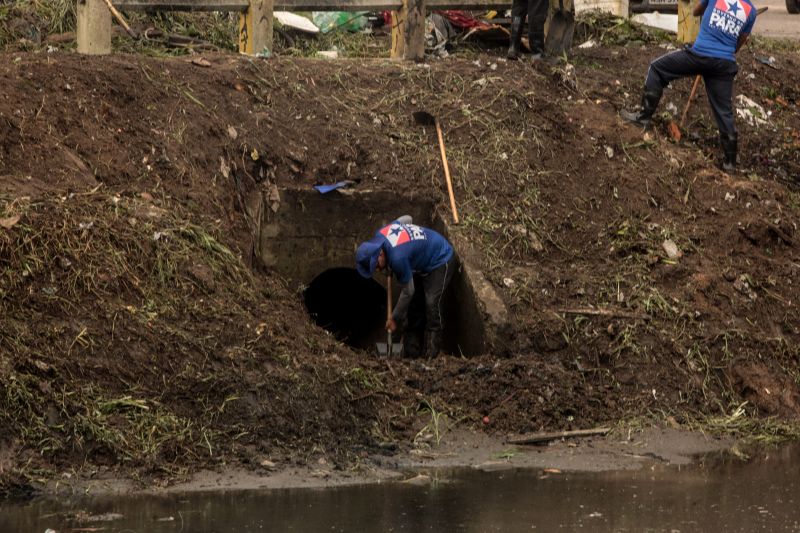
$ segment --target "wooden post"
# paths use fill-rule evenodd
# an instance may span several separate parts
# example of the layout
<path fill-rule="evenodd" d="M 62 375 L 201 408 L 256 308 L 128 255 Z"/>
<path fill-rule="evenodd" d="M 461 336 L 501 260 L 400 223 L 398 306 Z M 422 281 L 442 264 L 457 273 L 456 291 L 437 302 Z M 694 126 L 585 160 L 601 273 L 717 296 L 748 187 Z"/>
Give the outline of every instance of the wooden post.
<path fill-rule="evenodd" d="M 103 0 L 77 0 L 77 49 L 80 54 L 106 55 L 111 53 L 112 20 L 110 11 Z"/>
<path fill-rule="evenodd" d="M 392 13 L 392 41 L 391 58 L 418 61 L 424 60 L 426 21 L 426 13 L 425 0 L 403 0 L 403 4 L 400 10 Z"/>
<path fill-rule="evenodd" d="M 248 10 L 240 15 L 239 34 L 239 49 L 240 53 L 251 55 L 267 56 L 271 55 L 273 46 L 273 10 L 274 0 L 250 0 Z"/>
<path fill-rule="evenodd" d="M 677 37 L 679 42 L 686 43 L 694 42 L 698 34 L 699 30 L 700 17 L 695 17 L 692 13 L 694 5 L 689 0 L 678 0 L 678 32 Z"/>

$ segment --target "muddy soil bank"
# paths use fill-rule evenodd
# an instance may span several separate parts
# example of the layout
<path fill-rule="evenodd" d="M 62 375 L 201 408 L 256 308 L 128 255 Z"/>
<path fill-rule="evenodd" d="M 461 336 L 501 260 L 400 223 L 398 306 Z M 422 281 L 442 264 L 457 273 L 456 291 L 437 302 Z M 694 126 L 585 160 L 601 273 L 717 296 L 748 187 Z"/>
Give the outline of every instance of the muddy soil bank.
<path fill-rule="evenodd" d="M 267 462 L 256 469 L 235 467 L 216 471 L 198 471 L 189 480 L 161 488 L 151 487 L 143 489 L 127 480 L 97 474 L 92 477 L 63 478 L 44 485 L 41 490 L 47 494 L 85 494 L 92 495 L 146 493 L 176 493 L 200 491 L 299 488 L 329 488 L 348 485 L 391 482 L 424 485 L 437 478 L 440 470 L 470 468 L 485 471 L 521 469 L 532 470 L 542 476 L 553 476 L 568 472 L 593 472 L 643 469 L 655 464 L 680 466 L 700 461 L 705 454 L 725 452 L 735 447 L 735 439 L 714 437 L 696 432 L 654 426 L 644 429 L 617 430 L 608 435 L 574 439 L 560 439 L 538 445 L 511 445 L 501 438 L 472 430 L 456 429 L 444 436 L 436 449 L 369 457 L 359 464 L 344 469 L 321 459 L 307 465 L 289 465 Z"/>
<path fill-rule="evenodd" d="M 208 63 L 119 55 L 95 59 L 62 52 L 0 54 L 0 70 L 6 81 L 0 103 L 0 395 L 0 477 L 4 488 L 21 490 L 83 471 L 158 485 L 172 484 L 202 469 L 261 469 L 263 464 L 331 464 L 346 470 L 381 450 L 426 449 L 444 416 L 458 426 L 490 435 L 583 428 L 635 417 L 671 418 L 678 427 L 711 426 L 741 435 L 771 426 L 774 435 L 789 435 L 800 411 L 797 223 L 800 128 L 796 55 L 775 52 L 780 71 L 758 63 L 755 48 L 742 52 L 738 89 L 765 112 L 748 103 L 740 123 L 742 173 L 731 177 L 716 169 L 716 134 L 706 103 L 697 103 L 684 141 L 675 144 L 666 134 L 666 115 L 648 135 L 619 122 L 616 111 L 635 102 L 648 61 L 663 50 L 664 43 L 577 50 L 569 63 L 507 63 L 495 55 L 406 66 L 386 61 L 255 60 L 228 55 L 208 55 Z M 474 359 L 448 354 L 431 361 L 385 361 L 353 348 L 313 323 L 292 285 L 258 263 L 254 254 L 255 229 L 248 198 L 280 203 L 280 191 L 349 179 L 353 187 L 427 198 L 446 216 L 447 203 L 434 137 L 411 121 L 411 112 L 423 106 L 443 121 L 462 219 L 452 238 L 481 268 L 512 316 L 502 341 Z M 682 109 L 691 83 L 683 79 L 666 96 L 663 109 Z"/>

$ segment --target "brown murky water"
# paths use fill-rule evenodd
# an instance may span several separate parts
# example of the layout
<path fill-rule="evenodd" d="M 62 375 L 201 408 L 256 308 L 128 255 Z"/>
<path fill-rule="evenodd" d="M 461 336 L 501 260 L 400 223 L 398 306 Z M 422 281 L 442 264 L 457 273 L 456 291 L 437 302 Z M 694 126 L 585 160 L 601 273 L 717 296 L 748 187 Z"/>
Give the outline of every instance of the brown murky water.
<path fill-rule="evenodd" d="M 65 499 L 39 499 L 23 504 L 0 504 L 0 532 L 93 531 L 124 533 L 315 531 L 349 532 L 454 531 L 477 532 L 506 531 L 713 532 L 800 531 L 800 444 L 756 453 L 749 461 L 728 457 L 704 461 L 694 466 L 680 469 L 655 465 L 638 471 L 585 474 L 552 474 L 544 477 L 539 471 L 520 470 L 488 473 L 473 471 L 441 471 L 433 474 L 434 483 L 420 487 L 396 483 L 317 490 L 233 491 L 162 496 L 96 497 Z"/>

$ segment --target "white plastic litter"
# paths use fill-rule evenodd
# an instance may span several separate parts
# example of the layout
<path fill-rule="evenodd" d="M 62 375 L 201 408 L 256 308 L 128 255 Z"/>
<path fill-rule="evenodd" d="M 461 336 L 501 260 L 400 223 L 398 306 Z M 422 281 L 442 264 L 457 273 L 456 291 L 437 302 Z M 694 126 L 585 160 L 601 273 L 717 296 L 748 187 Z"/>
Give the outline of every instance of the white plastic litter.
<path fill-rule="evenodd" d="M 662 14 L 658 12 L 653 12 L 651 13 L 641 13 L 631 17 L 632 21 L 651 27 L 674 33 L 677 33 L 678 25 L 678 14 Z"/>
<path fill-rule="evenodd" d="M 771 114 L 771 112 L 764 109 L 761 105 L 744 95 L 740 94 L 736 98 L 736 114 L 752 126 L 760 126 L 768 124 L 768 119 Z"/>
<path fill-rule="evenodd" d="M 291 12 L 283 11 L 275 11 L 273 14 L 274 18 L 284 26 L 290 27 L 305 32 L 315 34 L 320 32 L 319 28 L 309 19 L 300 15 Z"/>

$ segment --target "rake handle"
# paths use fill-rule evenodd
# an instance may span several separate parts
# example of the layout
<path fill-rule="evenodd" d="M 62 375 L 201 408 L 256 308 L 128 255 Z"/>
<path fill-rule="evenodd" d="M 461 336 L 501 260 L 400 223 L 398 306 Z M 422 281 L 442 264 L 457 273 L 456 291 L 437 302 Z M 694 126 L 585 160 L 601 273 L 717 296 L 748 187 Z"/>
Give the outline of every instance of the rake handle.
<path fill-rule="evenodd" d="M 444 168 L 447 188 L 448 190 L 449 198 L 455 224 L 459 224 L 459 219 L 455 201 L 451 178 L 449 168 L 448 161 L 446 155 L 442 132 L 439 120 L 437 118 L 435 122 L 442 160 Z"/>
<path fill-rule="evenodd" d="M 115 8 L 110 0 L 104 0 L 107 6 L 111 13 L 114 17 L 130 36 L 135 39 L 138 39 L 138 35 L 131 28 L 127 23 L 124 18 L 119 11 Z"/>
<path fill-rule="evenodd" d="M 683 112 L 679 124 L 681 128 L 683 128 L 690 106 L 696 94 L 701 79 L 701 75 L 696 75 L 690 94 Z"/>
<path fill-rule="evenodd" d="M 387 324 L 392 317 L 392 290 L 391 288 L 392 284 L 391 273 L 387 271 Z M 392 334 L 391 330 L 387 328 L 387 357 L 391 357 L 392 353 Z"/>

